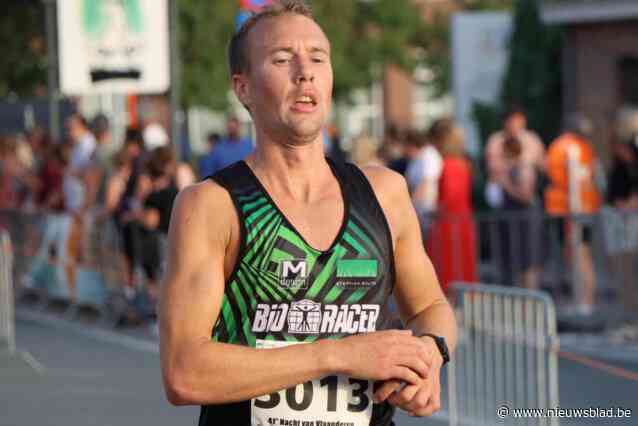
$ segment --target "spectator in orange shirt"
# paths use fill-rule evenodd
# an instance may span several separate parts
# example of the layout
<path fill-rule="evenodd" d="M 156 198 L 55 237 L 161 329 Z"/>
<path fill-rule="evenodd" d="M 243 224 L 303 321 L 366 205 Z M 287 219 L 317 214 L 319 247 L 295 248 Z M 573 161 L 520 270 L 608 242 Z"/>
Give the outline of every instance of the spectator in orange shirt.
<path fill-rule="evenodd" d="M 598 159 L 589 139 L 593 130 L 591 122 L 579 113 L 569 115 L 565 122 L 565 131 L 549 147 L 547 157 L 547 172 L 550 183 L 545 192 L 545 205 L 548 213 L 558 217 L 559 238 L 563 244 L 566 236 L 575 237 L 573 245 L 565 244 L 565 255 L 569 261 L 574 253 L 577 257 L 579 283 L 574 283 L 575 312 L 585 316 L 592 315 L 596 283 L 591 250 L 592 229 L 590 225 L 583 225 L 571 219 L 572 215 L 595 214 L 601 206 L 601 196 L 596 184 L 596 174 Z"/>

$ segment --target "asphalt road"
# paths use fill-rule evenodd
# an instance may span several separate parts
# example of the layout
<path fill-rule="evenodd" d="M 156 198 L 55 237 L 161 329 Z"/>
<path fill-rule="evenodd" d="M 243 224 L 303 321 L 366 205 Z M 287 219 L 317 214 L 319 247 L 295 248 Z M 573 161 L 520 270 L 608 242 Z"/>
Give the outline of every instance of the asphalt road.
<path fill-rule="evenodd" d="M 66 322 L 23 319 L 17 322 L 18 348 L 30 353 L 37 362 L 0 356 L 0 426 L 87 426 L 134 425 L 138 426 L 195 425 L 198 413 L 197 407 L 176 408 L 168 404 L 164 397 L 159 370 L 159 359 L 156 344 L 140 335 L 121 335 L 75 324 L 68 328 Z M 638 399 L 636 395 L 638 381 L 562 358 L 559 363 L 560 403 L 562 408 L 619 407 L 633 410 L 632 419 L 624 420 L 586 419 L 562 419 L 561 424 L 638 424 Z M 444 425 L 443 419 L 416 419 L 399 413 L 396 419 L 397 426 Z M 614 364 L 628 371 L 638 373 L 638 362 Z M 43 369 L 41 374 L 36 371 L 40 365 Z"/>

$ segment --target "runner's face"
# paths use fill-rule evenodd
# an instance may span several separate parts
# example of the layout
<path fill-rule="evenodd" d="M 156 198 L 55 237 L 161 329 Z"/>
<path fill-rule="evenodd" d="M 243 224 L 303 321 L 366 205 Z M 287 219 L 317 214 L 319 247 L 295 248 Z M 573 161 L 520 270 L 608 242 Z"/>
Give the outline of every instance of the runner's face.
<path fill-rule="evenodd" d="M 242 100 L 249 107 L 257 126 L 272 134 L 285 138 L 288 143 L 299 145 L 315 142 L 320 139 L 321 131 L 327 120 L 330 111 L 333 81 L 333 76 L 330 58 L 330 44 L 320 27 L 311 19 L 298 15 L 289 15 L 265 20 L 260 23 L 249 36 L 250 54 L 250 70 L 245 78 L 245 96 Z"/>

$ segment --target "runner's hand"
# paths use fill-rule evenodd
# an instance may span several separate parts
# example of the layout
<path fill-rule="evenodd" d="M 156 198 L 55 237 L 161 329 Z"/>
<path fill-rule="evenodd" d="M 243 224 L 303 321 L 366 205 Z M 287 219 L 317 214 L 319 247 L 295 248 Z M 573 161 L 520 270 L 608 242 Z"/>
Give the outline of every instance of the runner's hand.
<path fill-rule="evenodd" d="M 440 392 L 440 371 L 443 361 L 437 348 L 432 340 L 432 345 L 428 344 L 429 347 L 427 359 L 425 361 L 430 367 L 428 375 L 417 384 L 407 383 L 394 379 L 385 381 L 379 389 L 375 392 L 374 399 L 376 403 L 381 403 L 387 399 L 389 403 L 406 411 L 413 416 L 430 416 L 435 412 L 439 410 L 441 405 Z"/>
<path fill-rule="evenodd" d="M 342 372 L 351 377 L 372 380 L 381 380 L 398 379 L 411 384 L 418 384 L 427 376 L 430 367 L 427 361 L 432 358 L 428 355 L 428 345 L 421 339 L 413 337 L 411 330 L 389 330 L 384 331 L 362 334 L 345 338 L 337 341 L 340 346 L 338 355 L 343 363 Z"/>

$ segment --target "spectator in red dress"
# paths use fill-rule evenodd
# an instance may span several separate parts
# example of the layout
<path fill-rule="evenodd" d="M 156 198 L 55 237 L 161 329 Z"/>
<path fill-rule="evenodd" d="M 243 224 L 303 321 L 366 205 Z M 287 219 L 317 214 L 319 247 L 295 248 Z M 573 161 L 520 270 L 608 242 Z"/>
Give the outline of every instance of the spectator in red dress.
<path fill-rule="evenodd" d="M 438 217 L 434 225 L 427 244 L 428 252 L 433 262 L 443 289 L 447 292 L 449 284 L 456 281 L 473 282 L 477 281 L 476 250 L 476 241 L 475 228 L 472 216 L 473 212 L 472 201 L 472 172 L 471 165 L 465 154 L 464 138 L 462 130 L 450 119 L 440 119 L 433 124 L 429 132 L 432 143 L 438 147 L 443 157 L 443 168 L 439 182 Z"/>

